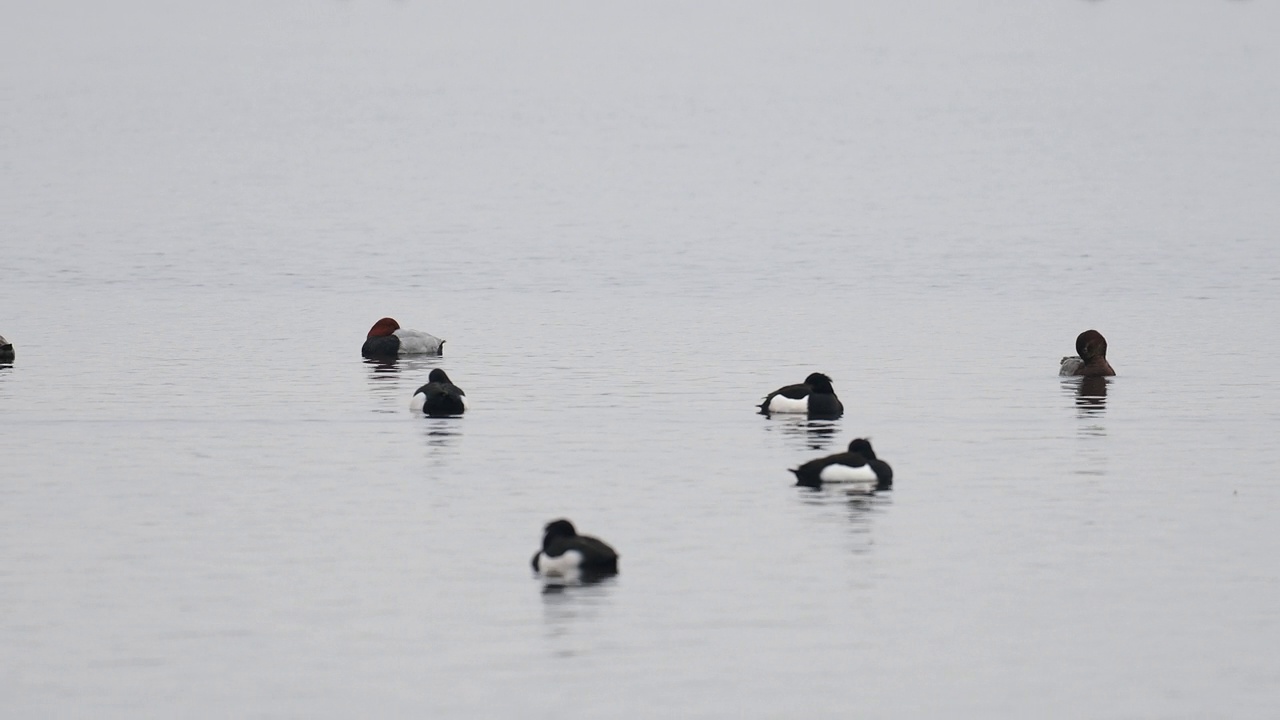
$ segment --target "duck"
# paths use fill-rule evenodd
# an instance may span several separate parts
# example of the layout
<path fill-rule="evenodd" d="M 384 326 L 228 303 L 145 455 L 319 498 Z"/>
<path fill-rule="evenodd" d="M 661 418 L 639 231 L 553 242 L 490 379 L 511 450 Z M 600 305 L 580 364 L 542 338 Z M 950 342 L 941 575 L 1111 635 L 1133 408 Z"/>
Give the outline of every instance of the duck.
<path fill-rule="evenodd" d="M 0 362 L 12 362 L 15 357 L 14 347 L 2 336 L 0 336 Z"/>
<path fill-rule="evenodd" d="M 1106 358 L 1107 342 L 1101 333 L 1092 329 L 1081 333 L 1076 340 L 1077 356 L 1064 357 L 1061 361 L 1059 376 L 1093 376 L 1097 377 L 1112 376 L 1116 374 Z"/>
<path fill-rule="evenodd" d="M 830 419 L 839 418 L 843 413 L 843 406 L 834 391 L 830 377 L 822 373 L 815 372 L 810 374 L 803 383 L 786 386 L 768 394 L 759 407 L 761 413 L 767 415 L 774 413 L 807 413 L 811 418 Z"/>
<path fill-rule="evenodd" d="M 401 328 L 397 321 L 389 317 L 383 317 L 372 326 L 362 347 L 362 356 L 374 359 L 394 358 L 401 355 L 420 354 L 442 355 L 445 341 L 422 331 L 410 330 Z"/>
<path fill-rule="evenodd" d="M 821 487 L 824 482 L 840 482 L 875 483 L 875 490 L 883 490 L 892 487 L 893 471 L 887 463 L 877 458 L 869 440 L 864 438 L 859 438 L 850 442 L 847 451 L 809 461 L 796 468 L 789 470 L 797 477 L 797 485 L 808 487 Z"/>
<path fill-rule="evenodd" d="M 598 575 L 612 575 L 618 572 L 618 554 L 611 546 L 593 536 L 579 535 L 571 521 L 562 518 L 552 521 L 545 526 L 541 550 L 535 553 L 531 562 L 533 570 L 540 575 L 558 577 L 582 573 Z"/>
<path fill-rule="evenodd" d="M 437 368 L 431 371 L 428 378 L 429 382 L 416 390 L 411 400 L 411 410 L 420 410 L 431 417 L 443 417 L 460 415 L 465 412 L 467 405 L 464 391 L 453 383 L 444 370 Z"/>

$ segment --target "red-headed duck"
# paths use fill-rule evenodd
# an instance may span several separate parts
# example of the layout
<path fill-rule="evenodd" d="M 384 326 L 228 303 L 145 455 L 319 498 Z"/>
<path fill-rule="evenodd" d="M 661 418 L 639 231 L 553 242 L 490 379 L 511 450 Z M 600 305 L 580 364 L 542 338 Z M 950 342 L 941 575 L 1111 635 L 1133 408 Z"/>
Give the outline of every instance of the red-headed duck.
<path fill-rule="evenodd" d="M 420 331 L 404 329 L 393 318 L 385 317 L 376 322 L 370 330 L 362 347 L 362 355 L 367 358 L 383 359 L 412 354 L 423 354 L 442 355 L 444 340 Z"/>

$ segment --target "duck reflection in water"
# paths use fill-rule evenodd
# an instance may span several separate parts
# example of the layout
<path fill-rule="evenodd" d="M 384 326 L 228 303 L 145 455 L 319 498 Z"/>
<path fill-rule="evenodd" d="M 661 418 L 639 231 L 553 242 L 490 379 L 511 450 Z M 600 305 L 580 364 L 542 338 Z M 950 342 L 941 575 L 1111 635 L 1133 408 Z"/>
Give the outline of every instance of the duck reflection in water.
<path fill-rule="evenodd" d="M 362 361 L 370 370 L 370 380 L 385 379 L 399 374 L 398 363 L 398 358 L 379 359 L 367 358 Z"/>
<path fill-rule="evenodd" d="M 451 447 L 461 435 L 459 431 L 460 425 L 447 419 L 429 418 L 426 434 L 428 447 L 441 448 Z"/>
<path fill-rule="evenodd" d="M 1108 377 L 1096 376 L 1085 376 L 1064 381 L 1064 385 L 1074 396 L 1075 403 L 1081 416 L 1097 416 L 1105 413 L 1109 381 Z"/>
<path fill-rule="evenodd" d="M 839 421 L 814 419 L 808 419 L 802 416 L 780 416 L 779 420 L 772 421 L 768 428 L 778 427 L 787 439 L 797 441 L 797 445 L 809 450 L 826 450 L 832 442 L 840 427 Z"/>
<path fill-rule="evenodd" d="M 850 491 L 846 493 L 848 518 L 855 533 L 869 535 L 871 528 L 872 519 L 875 513 L 884 509 L 893 503 L 891 493 L 881 493 L 877 491 L 867 492 Z"/>
<path fill-rule="evenodd" d="M 557 595 L 563 593 L 569 588 L 580 588 L 592 586 L 609 586 L 616 582 L 617 573 L 609 573 L 590 571 L 575 571 L 556 576 L 537 576 L 542 585 L 541 594 L 546 595 Z"/>
<path fill-rule="evenodd" d="M 612 577 L 572 580 L 565 578 L 540 578 L 542 585 L 540 594 L 548 650 L 554 657 L 567 658 L 597 655 L 602 641 L 607 642 L 597 630 L 608 618 L 616 579 Z"/>
<path fill-rule="evenodd" d="M 855 554 L 871 553 L 875 545 L 873 528 L 876 517 L 887 510 L 893 503 L 892 482 L 874 484 L 835 484 L 825 483 L 820 487 L 806 487 L 800 499 L 803 504 L 817 508 L 825 508 L 824 513 L 829 515 L 831 511 L 841 512 L 847 521 L 847 539 L 849 549 Z"/>
<path fill-rule="evenodd" d="M 369 378 L 371 382 L 378 382 L 398 379 L 401 374 L 421 372 L 428 372 L 439 365 L 439 359 L 427 357 L 414 357 L 404 358 L 391 357 L 387 358 L 366 358 L 361 361 L 369 368 Z"/>
<path fill-rule="evenodd" d="M 435 367 L 439 363 L 439 359 L 412 355 L 410 358 L 400 359 L 395 357 L 374 359 L 368 358 L 362 360 L 367 369 L 367 385 L 374 395 L 387 400 L 396 400 L 395 407 L 386 407 L 373 410 L 378 413 L 393 414 L 400 412 L 399 399 L 407 392 L 411 392 L 413 387 L 403 388 L 400 381 L 402 375 L 415 378 Z"/>
<path fill-rule="evenodd" d="M 367 384 L 372 393 L 383 400 L 390 400 L 401 394 L 399 380 L 401 371 L 395 358 L 385 359 L 386 360 L 370 359 L 362 360 L 368 369 Z M 386 407 L 378 407 L 372 412 L 386 414 L 395 414 L 397 410 Z"/>
<path fill-rule="evenodd" d="M 886 498 L 893 489 L 893 483 L 891 479 L 864 482 L 830 483 L 809 484 L 798 482 L 794 485 L 809 491 L 807 495 L 818 504 L 823 504 L 833 497 L 839 497 L 848 498 L 852 503 L 865 505 L 870 499 L 878 497 L 883 493 Z"/>

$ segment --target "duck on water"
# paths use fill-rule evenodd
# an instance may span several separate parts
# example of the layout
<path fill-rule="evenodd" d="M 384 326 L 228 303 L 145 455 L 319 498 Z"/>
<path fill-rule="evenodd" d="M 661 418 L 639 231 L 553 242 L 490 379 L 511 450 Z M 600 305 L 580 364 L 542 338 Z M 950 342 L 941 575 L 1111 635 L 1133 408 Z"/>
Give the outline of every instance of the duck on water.
<path fill-rule="evenodd" d="M 809 375 L 803 383 L 785 386 L 768 394 L 759 406 L 760 413 L 767 416 L 773 413 L 806 413 L 810 418 L 825 419 L 837 419 L 843 414 L 843 405 L 835 393 L 830 376 L 816 372 Z"/>
<path fill-rule="evenodd" d="M 429 382 L 417 389 L 411 399 L 410 410 L 421 411 L 432 417 L 444 417 L 460 415 L 466 411 L 467 403 L 464 391 L 452 382 L 444 370 L 437 368 L 431 371 L 428 378 Z"/>
<path fill-rule="evenodd" d="M 1116 375 L 1106 358 L 1107 343 L 1102 334 L 1095 330 L 1087 330 L 1079 335 L 1076 340 L 1077 356 L 1062 357 L 1059 376 L 1085 376 L 1104 377 Z"/>
<path fill-rule="evenodd" d="M 820 487 L 825 483 L 874 483 L 874 490 L 885 490 L 892 486 L 893 472 L 890 466 L 876 456 L 869 440 L 861 437 L 850 442 L 847 451 L 809 461 L 798 467 L 790 470 L 797 478 L 797 485 L 808 487 Z"/>
<path fill-rule="evenodd" d="M 534 571 L 544 576 L 559 577 L 582 575 L 605 576 L 618 573 L 618 554 L 612 547 L 595 537 L 578 534 L 573 524 L 568 519 L 556 519 L 545 526 L 541 549 L 534 554 L 531 564 Z"/>
<path fill-rule="evenodd" d="M 414 354 L 442 355 L 444 340 L 421 331 L 401 328 L 397 321 L 389 317 L 383 317 L 372 326 L 362 347 L 361 352 L 364 357 L 374 359 L 385 359 Z"/>

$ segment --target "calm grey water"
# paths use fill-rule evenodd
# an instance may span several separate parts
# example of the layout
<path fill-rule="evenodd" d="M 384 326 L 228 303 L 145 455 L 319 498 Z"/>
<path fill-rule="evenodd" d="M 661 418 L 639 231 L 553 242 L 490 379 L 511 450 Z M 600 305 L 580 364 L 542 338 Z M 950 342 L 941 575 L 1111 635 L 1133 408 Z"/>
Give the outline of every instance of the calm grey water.
<path fill-rule="evenodd" d="M 41 717 L 1272 717 L 1280 703 L 1280 463 L 1276 314 L 1280 306 L 1280 8 L 1267 2 L 521 3 L 330 2 L 102 3 L 5 3 L 0 24 L 0 329 L 18 348 L 0 375 L 0 717 Z M 546 589 L 527 569 L 544 523 L 563 515 L 620 550 L 622 574 L 600 585 Z M 868 435 L 898 474 L 892 493 L 797 490 L 785 469 Z M 818 427 L 752 413 L 762 394 L 818 369 L 832 375 L 848 414 Z M 358 357 L 365 331 L 383 314 L 448 339 L 445 357 L 378 366 Z M 1099 392 L 1055 375 L 1080 330 L 1103 331 L 1118 375 Z M 408 413 L 409 395 L 437 365 L 469 392 L 471 413 L 434 421 Z"/>

